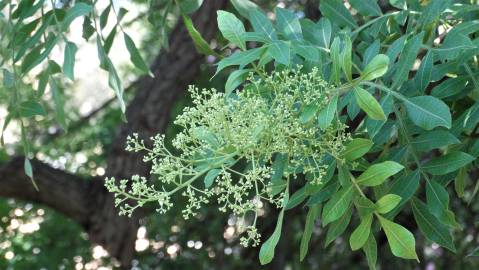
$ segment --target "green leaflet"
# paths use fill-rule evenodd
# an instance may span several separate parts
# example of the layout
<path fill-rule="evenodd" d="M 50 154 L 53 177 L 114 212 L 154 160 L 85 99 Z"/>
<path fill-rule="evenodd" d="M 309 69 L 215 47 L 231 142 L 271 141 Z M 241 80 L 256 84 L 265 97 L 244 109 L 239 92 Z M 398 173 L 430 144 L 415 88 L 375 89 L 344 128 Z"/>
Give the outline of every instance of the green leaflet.
<path fill-rule="evenodd" d="M 347 10 L 342 1 L 338 0 L 324 0 L 320 2 L 320 10 L 323 15 L 335 23 L 339 26 L 346 26 L 353 29 L 357 27 L 357 24 L 352 16 L 348 10 Z"/>
<path fill-rule="evenodd" d="M 245 81 L 248 76 L 248 74 L 253 70 L 249 69 L 241 69 L 233 71 L 229 76 L 225 84 L 225 90 L 226 96 L 227 96 L 232 93 L 235 89 Z"/>
<path fill-rule="evenodd" d="M 277 26 L 280 32 L 286 37 L 291 40 L 296 39 L 303 39 L 301 26 L 298 17 L 291 11 L 286 9 L 275 7 L 275 12 L 277 20 Z"/>
<path fill-rule="evenodd" d="M 348 161 L 352 161 L 361 157 L 367 153 L 371 148 L 373 146 L 373 142 L 371 140 L 367 139 L 359 138 L 355 138 L 347 144 L 346 145 L 343 153 L 343 157 Z"/>
<path fill-rule="evenodd" d="M 183 16 L 183 21 L 189 34 L 193 40 L 195 47 L 197 51 L 206 55 L 213 55 L 217 57 L 221 57 L 220 56 L 210 48 L 209 44 L 205 41 L 201 35 L 194 26 L 192 20 L 187 16 Z"/>
<path fill-rule="evenodd" d="M 321 205 L 314 205 L 310 207 L 309 206 L 308 214 L 307 212 L 305 227 L 302 236 L 300 244 L 300 261 L 303 261 L 307 254 L 308 250 L 309 242 L 311 238 L 315 220 L 320 216 L 321 209 Z"/>
<path fill-rule="evenodd" d="M 366 112 L 367 115 L 371 118 L 375 120 L 386 120 L 386 117 L 380 105 L 376 99 L 367 91 L 359 87 L 355 87 L 354 89 L 354 93 L 356 100 L 356 101 L 361 109 Z"/>
<path fill-rule="evenodd" d="M 188 14 L 192 13 L 201 7 L 203 0 L 180 0 L 179 3 L 180 10 L 182 14 Z"/>
<path fill-rule="evenodd" d="M 264 47 L 259 47 L 261 48 L 257 48 L 245 51 L 237 52 L 225 58 L 218 62 L 218 66 L 215 75 L 216 75 L 222 70 L 227 67 L 237 65 L 241 68 L 260 58 L 260 57 L 264 52 L 266 48 Z"/>
<path fill-rule="evenodd" d="M 463 152 L 452 152 L 432 160 L 423 165 L 422 168 L 427 172 L 434 175 L 443 175 L 448 173 L 453 172 L 465 166 L 476 159 L 472 156 Z"/>
<path fill-rule="evenodd" d="M 67 125 L 65 117 L 64 108 L 64 101 L 63 96 L 54 78 L 50 78 L 49 82 L 50 90 L 51 91 L 54 102 L 55 110 L 55 117 L 57 121 L 64 130 L 68 129 L 67 128 Z"/>
<path fill-rule="evenodd" d="M 434 97 L 430 96 L 419 96 L 411 98 L 404 100 L 404 101 L 409 118 L 418 126 L 426 130 L 431 130 L 436 127 L 441 126 L 448 128 L 451 128 L 451 115 L 448 106 L 442 101 Z"/>
<path fill-rule="evenodd" d="M 376 270 L 377 256 L 377 244 L 373 234 L 371 233 L 368 238 L 362 249 L 366 256 L 369 268 L 372 270 Z"/>
<path fill-rule="evenodd" d="M 205 188 L 207 188 L 211 187 L 215 179 L 219 174 L 222 171 L 219 169 L 213 169 L 209 171 L 208 172 L 205 176 L 204 179 Z"/>
<path fill-rule="evenodd" d="M 64 18 L 61 23 L 61 28 L 65 31 L 68 29 L 71 23 L 75 18 L 89 14 L 92 11 L 93 7 L 85 3 L 79 2 L 80 3 L 76 3 L 73 7 L 68 10 Z"/>
<path fill-rule="evenodd" d="M 341 217 L 330 224 L 328 230 L 324 246 L 326 247 L 331 243 L 340 235 L 345 231 L 350 222 L 352 215 L 352 207 L 348 207 L 346 211 Z"/>
<path fill-rule="evenodd" d="M 242 22 L 233 14 L 225 11 L 219 10 L 217 12 L 217 16 L 218 26 L 223 36 L 229 41 L 234 44 L 238 46 L 243 50 L 246 50 L 246 44 L 242 37 L 245 32 L 245 28 Z"/>
<path fill-rule="evenodd" d="M 350 246 L 353 251 L 359 249 L 365 245 L 369 237 L 371 229 L 371 227 L 373 219 L 373 215 L 369 214 L 362 219 L 360 224 L 359 225 L 352 233 L 350 237 L 349 242 Z"/>
<path fill-rule="evenodd" d="M 18 111 L 20 116 L 23 117 L 32 117 L 38 115 L 43 116 L 47 115 L 41 104 L 36 101 L 32 100 L 28 100 L 30 101 L 25 101 L 21 103 L 18 107 Z"/>
<path fill-rule="evenodd" d="M 375 164 L 371 166 L 357 178 L 357 184 L 365 186 L 375 186 L 379 185 L 385 181 L 389 177 L 399 172 L 404 168 L 401 164 L 391 161 L 386 161 L 381 163 Z"/>
<path fill-rule="evenodd" d="M 456 138 L 453 134 L 447 131 L 443 130 L 434 130 L 432 131 L 426 132 L 413 139 L 411 142 L 411 146 L 415 148 L 418 152 L 419 151 L 427 152 L 434 149 L 448 146 L 454 144 L 459 144 L 460 140 Z"/>
<path fill-rule="evenodd" d="M 400 202 L 401 201 L 401 197 L 395 194 L 387 194 L 380 198 L 376 203 L 377 211 L 382 214 L 388 213 L 389 212 L 395 208 Z"/>
<path fill-rule="evenodd" d="M 387 237 L 390 248 L 392 252 L 395 256 L 400 257 L 406 259 L 414 259 L 419 260 L 415 250 L 415 240 L 413 234 L 408 230 L 404 227 L 391 221 L 386 219 L 381 216 L 378 216 L 381 225 Z"/>
<path fill-rule="evenodd" d="M 124 39 L 126 47 L 130 55 L 130 59 L 134 66 L 140 70 L 144 74 L 148 74 L 152 77 L 154 77 L 149 68 L 141 56 L 134 42 L 131 38 L 130 36 L 125 33 L 124 34 Z"/>
<path fill-rule="evenodd" d="M 275 251 L 275 248 L 279 241 L 281 234 L 282 227 L 285 208 L 283 208 L 280 213 L 278 217 L 277 222 L 275 229 L 273 233 L 262 245 L 260 249 L 259 255 L 259 259 L 262 266 L 269 263 L 273 260 Z M 289 197 L 287 193 L 286 194 L 283 201 L 283 206 L 284 206 L 288 203 Z"/>
<path fill-rule="evenodd" d="M 338 97 L 336 94 L 330 101 L 326 107 L 319 112 L 318 119 L 318 124 L 321 129 L 324 130 L 330 126 L 336 114 L 337 110 Z"/>
<path fill-rule="evenodd" d="M 447 248 L 453 252 L 456 251 L 453 240 L 448 228 L 431 213 L 428 208 L 423 202 L 416 198 L 411 199 L 411 207 L 413 211 L 414 216 L 419 228 L 428 240 L 435 242 L 440 245 Z"/>
<path fill-rule="evenodd" d="M 282 64 L 286 66 L 290 66 L 292 56 L 291 43 L 292 42 L 286 41 L 276 41 L 269 45 L 268 50 L 269 55 L 277 62 Z"/>
<path fill-rule="evenodd" d="M 361 15 L 366 16 L 378 16 L 382 15 L 381 9 L 380 8 L 376 0 L 349 0 L 350 3 L 354 9 L 358 10 Z"/>
<path fill-rule="evenodd" d="M 414 81 L 415 86 L 419 92 L 419 93 L 423 94 L 428 84 L 430 83 L 432 75 L 432 69 L 434 61 L 434 55 L 432 51 L 428 51 L 428 52 L 422 59 L 421 64 L 415 76 Z"/>
<path fill-rule="evenodd" d="M 348 209 L 352 199 L 353 195 L 353 186 L 349 182 L 349 186 L 341 188 L 338 192 L 334 194 L 331 198 L 324 206 L 322 214 L 322 219 L 323 227 L 330 223 L 340 218 Z"/>
<path fill-rule="evenodd" d="M 257 32 L 264 35 L 270 39 L 268 40 L 274 41 L 272 40 L 277 40 L 277 35 L 272 23 L 271 22 L 266 16 L 265 14 L 258 9 L 252 9 L 249 13 L 249 20 L 255 32 Z"/>
<path fill-rule="evenodd" d="M 64 55 L 63 70 L 64 74 L 71 80 L 73 81 L 74 79 L 74 72 L 75 56 L 78 49 L 75 43 L 69 42 L 66 43 Z"/>
<path fill-rule="evenodd" d="M 394 89 L 402 85 L 402 83 L 408 80 L 408 75 L 414 64 L 414 62 L 419 51 L 424 36 L 424 32 L 419 33 L 421 34 L 416 35 L 407 42 L 401 54 L 400 60 L 398 61 L 396 71 L 393 77 L 393 83 L 391 88 Z"/>
<path fill-rule="evenodd" d="M 382 76 L 387 72 L 389 64 L 389 58 L 388 56 L 383 54 L 378 54 L 380 55 L 376 55 L 370 62 L 369 61 L 365 68 L 361 74 L 361 79 L 366 80 L 368 81 L 373 80 Z"/>

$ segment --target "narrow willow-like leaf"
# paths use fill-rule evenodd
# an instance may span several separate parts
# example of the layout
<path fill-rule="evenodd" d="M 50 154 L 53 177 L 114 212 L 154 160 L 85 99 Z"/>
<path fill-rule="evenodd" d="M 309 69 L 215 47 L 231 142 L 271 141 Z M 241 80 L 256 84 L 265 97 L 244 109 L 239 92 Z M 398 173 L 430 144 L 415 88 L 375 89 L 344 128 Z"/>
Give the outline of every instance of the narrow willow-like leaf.
<path fill-rule="evenodd" d="M 191 37 L 195 45 L 196 50 L 201 53 L 207 55 L 213 55 L 217 57 L 220 57 L 217 53 L 212 50 L 209 45 L 203 38 L 201 35 L 194 26 L 192 20 L 187 16 L 183 16 L 183 21 L 189 34 Z"/>
<path fill-rule="evenodd" d="M 428 52 L 423 58 L 420 66 L 415 76 L 414 81 L 416 87 L 418 91 L 423 95 L 424 91 L 429 83 L 430 83 L 432 75 L 432 69 L 434 61 L 434 55 L 432 51 L 428 51 Z"/>
<path fill-rule="evenodd" d="M 468 172 L 467 167 L 462 167 L 458 172 L 454 181 L 454 186 L 456 193 L 459 196 L 457 197 L 463 198 L 464 196 L 466 181 L 468 178 Z"/>
<path fill-rule="evenodd" d="M 366 242 L 362 249 L 366 256 L 368 264 L 370 270 L 376 270 L 377 256 L 377 244 L 373 234 L 371 232 Z"/>
<path fill-rule="evenodd" d="M 68 9 L 67 13 L 66 14 L 61 23 L 61 27 L 65 32 L 69 27 L 71 23 L 75 18 L 89 14 L 92 10 L 92 6 L 82 2 L 77 2 L 72 8 Z"/>
<path fill-rule="evenodd" d="M 408 230 L 404 227 L 398 224 L 384 218 L 380 216 L 378 216 L 381 225 L 387 237 L 389 245 L 393 255 L 406 259 L 414 259 L 419 260 L 415 250 L 415 240 L 413 234 Z"/>
<path fill-rule="evenodd" d="M 352 233 L 350 237 L 349 242 L 350 246 L 353 251 L 362 248 L 366 243 L 368 239 L 370 234 L 373 217 L 373 215 L 369 214 L 362 219 L 360 224 L 359 225 Z"/>
<path fill-rule="evenodd" d="M 431 213 L 428 208 L 423 202 L 416 198 L 411 199 L 411 207 L 413 211 L 414 216 L 419 228 L 427 239 L 436 243 L 454 252 L 456 251 L 454 244 L 453 239 L 448 228 Z"/>
<path fill-rule="evenodd" d="M 148 74 L 152 77 L 154 77 L 144 60 L 141 56 L 134 42 L 131 38 L 130 36 L 125 33 L 124 34 L 124 39 L 126 47 L 130 55 L 130 59 L 131 61 L 135 66 L 137 68 L 144 74 Z"/>
<path fill-rule="evenodd" d="M 64 103 L 63 96 L 59 89 L 55 79 L 51 78 L 49 82 L 50 90 L 52 94 L 53 99 L 55 108 L 55 117 L 57 121 L 64 130 L 67 130 L 67 126 L 65 117 L 64 108 Z"/>
<path fill-rule="evenodd" d="M 74 74 L 75 56 L 78 49 L 75 43 L 71 42 L 67 42 L 65 49 L 64 55 L 63 70 L 64 73 L 69 79 L 74 80 Z"/>
<path fill-rule="evenodd" d="M 320 212 L 321 208 L 320 205 L 312 205 L 314 206 L 310 206 L 306 217 L 306 221 L 304 231 L 301 239 L 300 246 L 300 261 L 303 261 L 307 254 L 308 250 L 309 243 L 311 238 L 315 220 L 320 216 Z"/>
<path fill-rule="evenodd" d="M 416 35 L 407 42 L 401 54 L 400 60 L 398 61 L 396 71 L 393 77 L 393 84 L 391 88 L 395 88 L 399 86 L 404 82 L 408 80 L 408 75 L 414 64 L 415 60 L 420 48 L 424 36 L 424 32 L 420 32 L 422 33 Z"/>
<path fill-rule="evenodd" d="M 289 198 L 288 194 L 286 192 L 286 196 L 284 197 L 283 204 L 283 208 L 278 216 L 277 223 L 275 229 L 273 233 L 262 245 L 260 249 L 259 255 L 259 259 L 262 266 L 269 263 L 273 260 L 275 252 L 276 245 L 278 244 L 281 234 L 282 227 L 285 208 L 284 208 L 288 202 Z"/>
<path fill-rule="evenodd" d="M 28 100 L 30 101 L 25 101 L 19 104 L 18 109 L 19 115 L 22 117 L 32 117 L 37 115 L 44 116 L 47 114 L 40 103 L 34 100 Z"/>
<path fill-rule="evenodd" d="M 361 185 L 368 186 L 375 186 L 379 185 L 385 181 L 389 177 L 396 174 L 404 168 L 401 164 L 391 161 L 386 161 L 381 163 L 375 164 L 371 166 L 357 178 L 357 183 Z"/>
<path fill-rule="evenodd" d="M 360 108 L 371 118 L 375 120 L 386 120 L 386 117 L 380 105 L 376 99 L 367 91 L 359 87 L 355 87 L 354 90 L 354 94 L 356 98 L 356 100 Z"/>
<path fill-rule="evenodd" d="M 411 142 L 411 146 L 415 148 L 418 151 L 422 151 L 426 152 L 434 149 L 460 143 L 460 140 L 451 133 L 447 131 L 443 130 L 435 130 L 424 133 L 415 138 Z"/>
<path fill-rule="evenodd" d="M 342 64 L 342 68 L 344 73 L 347 80 L 350 81 L 352 80 L 352 44 L 350 39 L 347 35 L 344 40 L 344 44 L 342 54 L 341 52 Z"/>

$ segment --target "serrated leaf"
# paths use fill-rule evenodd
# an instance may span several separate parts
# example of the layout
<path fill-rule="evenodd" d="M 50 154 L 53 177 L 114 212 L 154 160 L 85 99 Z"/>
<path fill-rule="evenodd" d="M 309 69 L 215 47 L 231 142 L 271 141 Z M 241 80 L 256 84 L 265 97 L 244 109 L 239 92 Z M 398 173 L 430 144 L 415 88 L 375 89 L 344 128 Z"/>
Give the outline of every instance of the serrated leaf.
<path fill-rule="evenodd" d="M 361 157 L 367 153 L 371 148 L 373 146 L 373 142 L 371 140 L 362 138 L 356 138 L 346 144 L 345 148 L 342 154 L 342 155 L 346 160 L 351 161 L 352 161 Z"/>
<path fill-rule="evenodd" d="M 318 117 L 318 124 L 321 129 L 324 130 L 330 126 L 336 114 L 337 110 L 338 97 L 336 94 L 329 102 L 327 106 L 319 112 Z"/>
<path fill-rule="evenodd" d="M 130 36 L 125 33 L 124 34 L 124 38 L 125 44 L 130 55 L 130 59 L 131 61 L 135 66 L 137 68 L 144 74 L 148 74 L 152 77 L 154 76 L 153 75 L 144 60 L 141 56 L 134 42 L 131 38 Z"/>
<path fill-rule="evenodd" d="M 351 202 L 353 194 L 353 188 L 351 184 L 350 185 L 341 189 L 336 193 L 332 197 L 325 205 L 323 209 L 322 215 L 322 219 L 323 227 L 330 223 L 338 219 L 345 213 L 349 206 Z"/>
<path fill-rule="evenodd" d="M 223 36 L 229 41 L 234 44 L 238 46 L 243 50 L 246 50 L 246 44 L 242 37 L 245 32 L 245 28 L 243 24 L 234 14 L 221 10 L 217 11 L 217 18 L 218 26 Z"/>
<path fill-rule="evenodd" d="M 379 185 L 385 181 L 389 177 L 396 174 L 404 168 L 401 164 L 391 161 L 386 161 L 381 163 L 375 164 L 371 166 L 356 179 L 357 183 L 361 185 L 368 186 L 375 186 Z"/>
<path fill-rule="evenodd" d="M 380 105 L 376 99 L 367 91 L 359 87 L 355 87 L 354 89 L 354 93 L 356 100 L 357 103 L 362 110 L 371 118 L 375 120 L 386 120 L 386 117 Z"/>
<path fill-rule="evenodd" d="M 416 198 L 413 198 L 411 202 L 411 207 L 413 211 L 414 217 L 419 228 L 426 238 L 454 252 L 456 251 L 453 240 L 448 228 L 444 225 L 430 212 L 428 208 L 423 202 Z"/>
<path fill-rule="evenodd" d="M 412 122 L 418 126 L 426 130 L 431 130 L 436 127 L 441 126 L 448 128 L 451 128 L 451 115 L 448 106 L 442 101 L 434 97 L 430 96 L 419 96 L 404 100 L 404 101 L 408 115 Z"/>
<path fill-rule="evenodd" d="M 309 206 L 308 214 L 307 212 L 305 227 L 302 236 L 300 244 L 300 261 L 303 261 L 307 254 L 308 250 L 309 243 L 311 238 L 315 220 L 320 216 L 320 209 L 321 211 L 320 205 L 314 205 L 310 207 Z"/>
<path fill-rule="evenodd" d="M 350 246 L 353 251 L 362 248 L 366 243 L 368 239 L 370 234 L 373 217 L 373 215 L 369 214 L 362 219 L 360 224 L 359 225 L 352 233 L 350 237 L 349 242 Z"/>
<path fill-rule="evenodd" d="M 383 54 L 379 54 L 374 57 L 366 66 L 361 75 L 361 79 L 363 80 L 367 80 L 368 81 L 373 80 L 382 76 L 387 72 L 389 64 L 389 58 L 388 56 Z"/>
<path fill-rule="evenodd" d="M 64 74 L 71 80 L 74 80 L 74 74 L 75 56 L 78 49 L 75 43 L 69 42 L 66 43 L 64 55 L 63 70 Z"/>
<path fill-rule="evenodd" d="M 395 208 L 400 202 L 402 198 L 399 196 L 395 194 L 387 194 L 382 197 L 376 202 L 377 210 L 379 213 L 384 214 L 389 212 Z"/>
<path fill-rule="evenodd" d="M 450 173 L 455 171 L 465 166 L 475 160 L 475 157 L 463 152 L 452 152 L 437 158 L 433 159 L 422 166 L 423 170 L 433 175 L 442 175 Z"/>
<path fill-rule="evenodd" d="M 378 216 L 381 226 L 385 232 L 391 250 L 393 255 L 406 259 L 414 259 L 419 260 L 415 250 L 415 240 L 413 234 L 408 230 L 404 227 L 400 225 L 386 219 L 380 216 Z"/>

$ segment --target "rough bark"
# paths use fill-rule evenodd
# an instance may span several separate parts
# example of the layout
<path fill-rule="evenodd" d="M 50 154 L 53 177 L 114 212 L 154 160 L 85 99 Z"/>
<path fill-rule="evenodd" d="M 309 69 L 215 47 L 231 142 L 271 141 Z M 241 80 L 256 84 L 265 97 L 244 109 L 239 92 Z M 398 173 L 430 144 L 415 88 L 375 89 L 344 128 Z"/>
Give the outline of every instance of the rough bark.
<path fill-rule="evenodd" d="M 107 192 L 101 179 L 81 179 L 74 175 L 54 169 L 47 165 L 37 161 L 33 162 L 35 178 L 41 192 L 35 192 L 29 178 L 23 174 L 23 158 L 19 157 L 12 160 L 0 168 L 0 196 L 20 199 L 44 204 L 74 220 L 83 226 L 87 232 L 92 242 L 102 245 L 109 253 L 124 265 L 129 265 L 134 255 L 134 247 L 138 226 L 138 221 L 142 214 L 138 214 L 131 218 L 120 217 L 115 209 L 112 195 Z M 200 70 L 200 66 L 204 61 L 204 57 L 197 53 L 183 23 L 180 20 L 171 33 L 169 51 L 160 53 L 158 57 L 153 61 L 152 68 L 155 78 L 144 77 L 140 79 L 137 88 L 137 93 L 127 109 L 126 115 L 128 123 L 120 126 L 114 141 L 112 150 L 107 159 L 107 173 L 108 177 L 127 178 L 134 174 L 147 175 L 149 167 L 141 161 L 141 156 L 124 151 L 126 137 L 133 132 L 138 132 L 142 137 L 147 138 L 165 130 L 169 122 L 171 109 L 176 100 L 184 94 L 188 84 L 192 83 Z M 216 10 L 225 6 L 226 0 L 207 1 L 192 17 L 194 24 L 207 41 L 213 39 L 216 32 Z"/>

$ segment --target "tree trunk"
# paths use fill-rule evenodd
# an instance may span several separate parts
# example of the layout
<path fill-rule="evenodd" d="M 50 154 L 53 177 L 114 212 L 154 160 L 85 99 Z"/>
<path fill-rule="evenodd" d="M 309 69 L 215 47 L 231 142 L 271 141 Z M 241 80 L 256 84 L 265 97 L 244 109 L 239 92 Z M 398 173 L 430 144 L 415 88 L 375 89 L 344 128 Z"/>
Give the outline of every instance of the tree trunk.
<path fill-rule="evenodd" d="M 82 225 L 87 232 L 91 241 L 101 245 L 124 266 L 128 266 L 134 255 L 134 248 L 138 226 L 138 220 L 144 214 L 138 213 L 131 218 L 120 217 L 114 205 L 113 196 L 104 188 L 102 179 L 92 179 L 88 181 L 68 173 L 54 169 L 47 165 L 37 161 L 33 161 L 34 173 L 40 191 L 36 193 L 29 179 L 23 172 L 23 157 L 15 158 L 0 168 L 0 196 L 20 199 L 44 204 L 72 219 Z M 177 99 L 184 95 L 187 86 L 193 82 L 205 58 L 196 52 L 194 45 L 180 19 L 176 26 L 170 34 L 170 48 L 168 52 L 163 52 L 153 61 L 152 68 L 155 78 L 145 77 L 141 78 L 138 84 L 137 94 L 127 108 L 126 116 L 129 123 L 121 125 L 113 142 L 113 147 L 107 159 L 107 177 L 128 178 L 133 174 L 148 175 L 150 166 L 142 162 L 141 155 L 124 151 L 126 137 L 133 132 L 139 133 L 141 137 L 148 138 L 158 133 L 164 132 L 169 122 L 171 109 Z M 202 6 L 192 17 L 195 26 L 207 41 L 212 40 L 217 31 L 216 20 L 216 10 L 225 6 L 226 0 L 205 1 Z"/>

